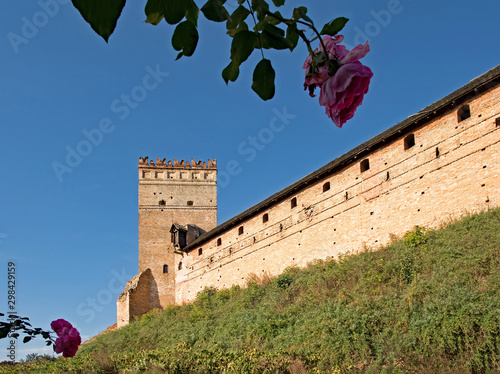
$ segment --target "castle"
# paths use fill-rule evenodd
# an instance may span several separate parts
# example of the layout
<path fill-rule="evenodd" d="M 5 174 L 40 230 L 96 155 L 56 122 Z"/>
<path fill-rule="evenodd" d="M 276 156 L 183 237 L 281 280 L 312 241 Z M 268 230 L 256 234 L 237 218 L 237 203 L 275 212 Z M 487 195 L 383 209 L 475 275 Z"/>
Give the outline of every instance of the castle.
<path fill-rule="evenodd" d="M 205 286 L 227 288 L 235 284 L 243 285 L 248 275 L 266 272 L 276 276 L 289 266 L 303 266 L 315 259 L 334 258 L 342 253 L 358 251 L 366 246 L 375 248 L 389 242 L 391 234 L 400 235 L 417 225 L 435 227 L 442 222 L 469 212 L 487 209 L 500 204 L 500 65 L 438 101 L 224 223 L 217 225 L 217 171 L 215 159 L 207 162 L 150 161 L 146 158 L 139 159 L 139 274 L 130 280 L 117 302 L 118 327 L 150 310 L 192 301 Z"/>

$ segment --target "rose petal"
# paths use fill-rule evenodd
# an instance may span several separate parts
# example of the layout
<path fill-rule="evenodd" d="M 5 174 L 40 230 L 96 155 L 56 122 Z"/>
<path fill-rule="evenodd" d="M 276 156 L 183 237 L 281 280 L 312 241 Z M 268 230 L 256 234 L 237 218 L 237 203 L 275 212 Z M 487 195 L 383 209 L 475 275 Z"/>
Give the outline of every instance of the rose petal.
<path fill-rule="evenodd" d="M 364 45 L 358 44 L 353 50 L 349 52 L 342 58 L 341 59 L 341 65 L 346 64 L 357 61 L 366 56 L 366 55 L 370 50 L 369 42 L 367 40 Z"/>

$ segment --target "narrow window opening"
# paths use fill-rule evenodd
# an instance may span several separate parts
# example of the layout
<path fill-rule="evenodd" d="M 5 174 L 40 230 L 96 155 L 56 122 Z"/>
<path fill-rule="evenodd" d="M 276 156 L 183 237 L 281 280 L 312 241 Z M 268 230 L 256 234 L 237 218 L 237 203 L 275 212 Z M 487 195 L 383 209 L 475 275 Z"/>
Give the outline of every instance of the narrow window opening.
<path fill-rule="evenodd" d="M 217 246 L 221 246 L 222 242 L 221 238 L 218 238 L 217 241 Z"/>
<path fill-rule="evenodd" d="M 193 206 L 194 202 L 192 201 L 187 201 L 187 205 L 189 206 Z"/>
<path fill-rule="evenodd" d="M 238 235 L 242 235 L 244 232 L 244 227 L 242 226 L 240 226 L 238 230 Z"/>
<path fill-rule="evenodd" d="M 296 207 L 297 205 L 297 198 L 295 197 L 291 199 L 291 207 L 292 209 Z"/>
<path fill-rule="evenodd" d="M 330 182 L 326 182 L 323 186 L 323 192 L 325 192 L 329 190 L 330 190 Z"/>
<path fill-rule="evenodd" d="M 345 200 L 348 200 L 349 196 L 347 190 L 345 193 Z"/>
<path fill-rule="evenodd" d="M 369 160 L 370 159 L 366 159 L 362 161 L 361 160 L 360 167 L 360 171 L 363 172 L 364 172 L 370 169 Z"/>
<path fill-rule="evenodd" d="M 471 117 L 469 105 L 463 105 L 458 111 L 458 122 L 460 122 L 470 117 Z"/>
<path fill-rule="evenodd" d="M 163 265 L 163 273 L 166 274 L 168 273 L 168 265 Z"/>
<path fill-rule="evenodd" d="M 165 200 L 160 200 L 158 204 L 160 206 L 165 206 L 166 204 Z"/>
<path fill-rule="evenodd" d="M 435 150 L 436 158 L 439 158 L 440 156 L 440 152 L 438 147 L 437 146 Z"/>
<path fill-rule="evenodd" d="M 178 266 L 178 270 L 182 270 L 182 262 L 179 262 Z"/>
<path fill-rule="evenodd" d="M 198 254 L 200 257 L 203 253 L 203 249 L 201 248 L 199 248 L 198 253 Z"/>
<path fill-rule="evenodd" d="M 405 136 L 404 143 L 404 150 L 406 150 L 414 146 L 415 146 L 415 138 L 414 134 L 411 134 L 406 137 Z"/>
<path fill-rule="evenodd" d="M 387 182 L 390 178 L 390 175 L 389 171 L 387 171 L 386 176 L 386 180 Z"/>
<path fill-rule="evenodd" d="M 266 214 L 264 214 L 262 219 L 263 223 L 268 222 L 269 218 L 269 216 L 266 212 Z"/>
<path fill-rule="evenodd" d="M 500 128 L 500 117 L 498 118 L 496 118 L 496 128 Z"/>

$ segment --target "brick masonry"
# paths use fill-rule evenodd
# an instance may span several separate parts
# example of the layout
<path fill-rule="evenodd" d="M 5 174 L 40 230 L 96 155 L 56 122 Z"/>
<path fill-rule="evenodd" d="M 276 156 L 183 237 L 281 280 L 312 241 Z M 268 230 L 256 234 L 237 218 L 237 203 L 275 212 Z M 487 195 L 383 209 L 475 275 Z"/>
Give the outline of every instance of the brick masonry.
<path fill-rule="evenodd" d="M 194 224 L 206 230 L 214 228 L 217 222 L 217 172 L 215 160 L 206 163 L 191 161 L 191 163 L 182 161 L 167 162 L 164 160 L 148 161 L 148 157 L 140 159 L 139 166 L 139 274 L 150 271 L 150 277 L 142 276 L 138 281 L 135 276 L 127 285 L 117 302 L 118 327 L 154 308 L 163 308 L 175 302 L 175 279 L 177 260 L 171 240 L 170 230 L 174 222 L 181 225 Z M 147 286 L 142 285 L 149 281 Z"/>
<path fill-rule="evenodd" d="M 500 71 L 498 67 L 448 96 L 322 168 L 219 226 L 215 227 L 216 207 L 215 170 L 209 183 L 191 180 L 183 184 L 167 182 L 163 180 L 144 176 L 144 172 L 154 173 L 156 169 L 139 165 L 139 272 L 151 269 L 152 278 L 157 284 L 157 295 L 149 295 L 149 308 L 194 301 L 197 293 L 206 286 L 226 288 L 234 284 L 244 285 L 248 275 L 267 273 L 277 275 L 290 266 L 304 266 L 315 259 L 334 258 L 343 253 L 355 252 L 365 247 L 375 248 L 388 243 L 392 235 L 399 236 L 416 225 L 434 227 L 466 213 L 487 209 L 500 204 Z M 196 240 L 182 251 L 172 251 L 169 230 L 173 221 L 182 224 L 193 223 L 205 229 L 216 228 Z M 128 314 L 129 319 L 142 311 L 129 296 L 128 305 L 121 294 L 117 308 L 140 311 Z M 155 192 L 172 199 L 172 206 L 168 209 L 158 208 L 158 195 L 151 195 Z M 187 198 L 200 202 L 196 209 L 180 207 Z M 163 264 L 169 264 L 173 271 L 166 276 L 160 271 Z M 122 325 L 128 313 L 122 312 Z M 177 174 L 184 170 L 179 165 Z"/>

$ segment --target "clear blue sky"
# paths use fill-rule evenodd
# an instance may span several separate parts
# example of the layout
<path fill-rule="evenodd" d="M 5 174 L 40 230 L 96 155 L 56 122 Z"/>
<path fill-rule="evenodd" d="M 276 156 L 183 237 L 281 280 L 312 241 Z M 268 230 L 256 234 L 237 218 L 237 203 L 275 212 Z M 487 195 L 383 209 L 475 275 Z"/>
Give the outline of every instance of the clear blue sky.
<path fill-rule="evenodd" d="M 229 41 L 223 25 L 201 20 L 199 46 L 193 57 L 174 61 L 176 53 L 169 44 L 173 28 L 164 22 L 155 27 L 144 23 L 144 1 L 129 1 L 108 44 L 95 34 L 67 0 L 56 9 L 43 10 L 44 0 L 6 2 L 0 14 L 0 119 L 1 123 L 0 156 L 0 310 L 7 310 L 7 261 L 17 262 L 17 313 L 30 317 L 33 325 L 48 329 L 51 320 L 65 318 L 77 327 L 85 340 L 116 322 L 116 299 L 128 279 L 137 273 L 137 165 L 139 156 L 185 159 L 217 158 L 219 169 L 219 224 L 237 214 L 451 92 L 500 63 L 499 2 L 495 1 L 319 0 L 309 3 L 310 15 L 320 25 L 340 15 L 351 19 L 342 33 L 351 46 L 369 37 L 372 51 L 361 61 L 374 71 L 370 90 L 354 118 L 340 130 L 327 118 L 322 107 L 303 90 L 303 62 L 308 52 L 302 42 L 294 52 L 266 53 L 277 73 L 275 99 L 263 103 L 250 89 L 252 72 L 260 54 L 243 64 L 238 82 L 226 86 L 219 74 L 229 61 Z M 69 158 L 71 164 L 59 178 L 53 170 L 54 162 L 67 165 L 66 157 L 80 145 L 81 159 Z M 18 344 L 18 358 L 35 351 L 42 353 L 43 341 Z M 108 132 L 89 149 L 80 144 L 102 124 Z M 269 132 L 270 122 L 284 120 L 286 125 L 281 132 Z M 24 43 L 13 45 L 9 39 L 9 32 L 26 38 Z M 223 178 L 231 162 L 238 163 L 237 174 Z M 141 89 L 150 70 L 156 71 L 156 80 L 145 81 L 150 90 Z M 142 101 L 127 105 L 123 103 L 124 97 L 133 94 Z M 306 3 L 288 0 L 289 6 L 282 13 L 289 16 L 291 7 Z M 258 147 L 250 146 L 249 137 L 264 138 Z M 0 360 L 6 357 L 6 342 L 0 342 Z M 40 26 L 30 30 L 25 25 L 28 20 Z M 228 0 L 228 8 L 234 8 L 235 0 Z"/>

